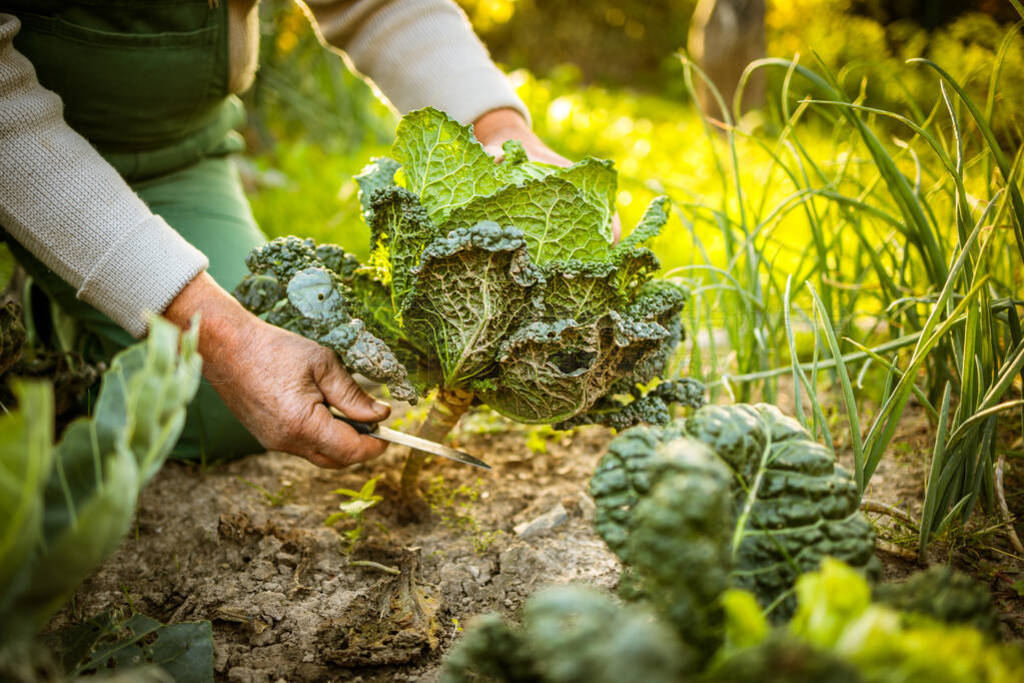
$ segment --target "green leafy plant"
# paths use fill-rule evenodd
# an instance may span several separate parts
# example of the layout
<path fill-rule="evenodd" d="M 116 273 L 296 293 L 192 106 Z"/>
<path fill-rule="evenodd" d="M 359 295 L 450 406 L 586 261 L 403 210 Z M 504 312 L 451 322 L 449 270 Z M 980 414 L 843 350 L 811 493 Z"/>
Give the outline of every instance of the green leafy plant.
<path fill-rule="evenodd" d="M 12 387 L 19 407 L 0 417 L 0 642 L 13 646 L 30 640 L 79 585 L 119 544 L 129 530 L 139 492 L 160 468 L 184 426 L 185 408 L 198 387 L 201 360 L 197 352 L 197 331 L 180 335 L 172 324 L 154 317 L 147 340 L 117 354 L 103 378 L 93 416 L 72 422 L 57 445 L 53 445 L 54 409 L 52 388 L 43 381 L 14 381 Z"/>
<path fill-rule="evenodd" d="M 41 378 L 50 381 L 53 388 L 55 414 L 59 428 L 86 411 L 86 394 L 97 380 L 102 366 L 88 362 L 74 342 L 76 323 L 62 312 L 59 306 L 48 300 L 44 304 L 38 301 L 39 289 L 30 276 L 12 282 L 7 292 L 0 291 L 0 406 L 14 404 L 15 400 L 7 381 L 6 377 Z"/>
<path fill-rule="evenodd" d="M 436 387 L 437 397 L 419 435 L 440 442 L 470 406 L 480 402 L 513 419 L 529 423 L 600 421 L 622 427 L 644 421 L 669 420 L 666 401 L 681 397 L 696 404 L 703 395 L 694 383 L 680 382 L 676 391 L 661 390 L 644 395 L 640 388 L 661 374 L 682 333 L 679 316 L 688 296 L 683 288 L 666 281 L 650 281 L 660 264 L 645 243 L 658 234 L 668 217 L 669 203 L 663 196 L 653 201 L 632 233 L 616 246 L 610 238 L 617 179 L 611 162 L 588 158 L 565 169 L 528 161 L 520 143 L 506 142 L 503 161 L 496 163 L 465 127 L 432 108 L 409 113 L 398 126 L 391 158 L 376 158 L 357 179 L 364 217 L 371 230 L 371 253 L 365 268 L 336 248 L 283 238 L 254 251 L 247 262 L 252 272 L 235 293 L 246 306 L 271 321 L 335 347 L 350 368 L 356 369 L 363 349 L 340 343 L 334 325 L 361 325 L 388 346 L 407 369 L 409 382 L 422 394 Z M 414 452 L 402 472 L 403 499 L 416 498 L 418 477 L 425 455 Z M 410 393 L 392 372 L 382 373 L 397 398 L 408 398 Z"/>
<path fill-rule="evenodd" d="M 828 557 L 819 570 L 801 575 L 796 582 L 797 607 L 792 619 L 773 628 L 752 594 L 736 588 L 719 594 L 714 605 L 720 611 L 722 638 L 706 650 L 675 629 L 665 615 L 642 604 L 623 604 L 595 589 L 579 586 L 549 588 L 531 597 L 523 607 L 521 624 L 515 625 L 492 613 L 473 619 L 445 660 L 441 681 L 450 683 L 486 680 L 510 683 L 612 683 L 623 680 L 640 680 L 658 683 L 733 683 L 737 681 L 772 683 L 1012 683 L 1024 675 L 1024 658 L 1018 648 L 994 642 L 985 632 L 968 625 L 899 610 L 871 600 L 871 590 L 862 573 Z"/>
<path fill-rule="evenodd" d="M 61 667 L 70 677 L 87 676 L 110 670 L 126 670 L 148 665 L 157 667 L 173 680 L 193 682 L 212 681 L 213 663 L 212 625 L 210 621 L 164 624 L 145 615 L 134 613 L 124 616 L 111 612 L 107 612 L 55 634 L 56 648 Z"/>
<path fill-rule="evenodd" d="M 914 574 L 906 582 L 880 584 L 875 587 L 873 597 L 879 602 L 905 612 L 921 614 L 946 623 L 966 624 L 993 635 L 997 633 L 997 618 L 988 589 L 968 576 L 955 571 L 946 566 L 939 565 Z"/>
<path fill-rule="evenodd" d="M 596 504 L 595 529 L 633 572 L 633 579 L 624 583 L 626 590 L 652 594 L 657 599 L 666 599 L 680 621 L 708 612 L 683 605 L 687 601 L 705 605 L 728 584 L 750 590 L 775 620 L 788 617 L 795 605 L 792 588 L 798 575 L 816 569 L 824 556 L 835 556 L 873 577 L 880 569 L 874 554 L 874 531 L 860 512 L 856 486 L 850 474 L 835 464 L 833 452 L 813 439 L 800 424 L 769 405 L 706 406 L 663 427 L 636 427 L 613 440 L 591 479 L 590 489 Z M 715 624 L 699 624 L 680 628 L 691 632 L 691 640 L 714 639 Z M 681 572 L 694 573 L 694 580 L 684 584 L 677 579 Z"/>
<path fill-rule="evenodd" d="M 358 491 L 346 488 L 338 488 L 332 492 L 348 499 L 339 505 L 339 511 L 328 516 L 324 522 L 325 526 L 332 526 L 343 520 L 352 520 L 354 525 L 341 533 L 347 542 L 348 552 L 352 551 L 363 536 L 365 529 L 364 513 L 382 501 L 384 496 L 374 493 L 379 477 L 374 477 L 366 481 Z"/>
<path fill-rule="evenodd" d="M 819 571 L 802 575 L 796 584 L 798 606 L 792 620 L 775 636 L 836 655 L 853 668 L 864 683 L 886 683 L 901 681 L 928 683 L 1008 682 L 1019 680 L 1024 676 L 1024 657 L 1016 646 L 995 644 L 984 631 L 956 621 L 946 622 L 918 614 L 902 612 L 887 605 L 872 602 L 870 586 L 860 573 L 833 559 L 825 559 Z M 723 660 L 764 648 L 771 633 L 750 600 L 733 595 L 724 600 L 728 617 L 727 640 L 737 644 L 723 652 Z M 933 596 L 942 601 L 947 594 L 940 592 Z M 740 641 L 748 647 L 736 647 Z M 723 661 L 717 667 L 725 668 Z"/>
<path fill-rule="evenodd" d="M 355 259 L 334 245 L 315 246 L 312 241 L 290 238 L 275 240 L 266 245 L 253 250 L 246 260 L 251 273 L 240 283 L 235 293 L 240 302 L 269 322 L 312 339 L 336 352 L 346 368 L 388 385 L 393 397 L 415 403 L 417 394 L 406 378 L 406 369 L 386 344 L 367 329 L 364 323 L 347 304 L 345 292 L 355 285 Z"/>
<path fill-rule="evenodd" d="M 494 613 L 477 617 L 467 625 L 465 634 L 448 655 L 441 680 L 445 683 L 461 683 L 481 680 L 504 681 L 510 683 L 583 683 L 634 680 L 655 683 L 672 683 L 682 680 L 689 667 L 689 648 L 681 643 L 669 628 L 644 607 L 618 605 L 610 596 L 588 587 L 570 586 L 540 592 L 529 599 L 524 607 L 522 624 L 518 629 Z"/>
<path fill-rule="evenodd" d="M 439 518 L 441 523 L 468 536 L 476 553 L 483 553 L 504 533 L 501 529 L 489 530 L 484 528 L 472 513 L 473 506 L 480 498 L 479 488 L 483 481 L 478 478 L 473 485 L 461 484 L 455 487 L 447 483 L 443 475 L 439 474 L 430 480 L 424 499 L 430 508 Z"/>
<path fill-rule="evenodd" d="M 594 526 L 627 566 L 619 585 L 626 606 L 599 592 L 579 587 L 550 589 L 529 599 L 518 628 L 492 613 L 473 622 L 447 659 L 442 680 L 452 683 L 485 678 L 508 682 L 589 683 L 620 680 L 725 682 L 729 681 L 858 683 L 1010 682 L 1024 675 L 1024 658 L 1018 650 L 994 644 L 987 634 L 967 623 L 981 623 L 989 603 L 964 585 L 966 579 L 933 573 L 886 591 L 884 599 L 912 611 L 872 603 L 869 579 L 876 569 L 871 529 L 857 510 L 856 486 L 849 474 L 835 469 L 831 452 L 813 442 L 800 424 L 768 406 L 705 407 L 664 427 L 636 427 L 615 439 L 590 482 L 597 506 Z M 836 555 L 857 563 L 855 568 L 835 559 Z"/>
<path fill-rule="evenodd" d="M 872 104 L 859 68 L 833 72 L 818 58 L 812 69 L 796 60 L 766 59 L 751 64 L 747 76 L 764 70 L 782 81 L 774 99 L 783 129 L 770 138 L 750 134 L 728 117 L 725 142 L 708 126 L 712 159 L 721 187 L 718 201 L 679 202 L 703 260 L 686 268 L 703 279 L 690 310 L 703 313 L 710 329 L 713 311 L 728 310 L 723 322 L 736 363 L 708 385 L 713 394 L 721 387 L 745 400 L 759 384 L 761 396 L 772 402 L 777 393 L 776 377 L 791 374 L 797 417 L 817 435 L 830 439 L 818 389 L 824 373 L 836 386 L 849 426 L 855 480 L 862 493 L 893 442 L 911 399 L 923 405 L 937 433 L 918 526 L 918 552 L 980 508 L 995 510 L 1003 496 L 995 471 L 1012 439 L 997 438 L 1000 414 L 1022 409 L 1017 380 L 1024 365 L 1018 280 L 1024 253 L 1024 214 L 1018 150 L 996 131 L 996 120 L 1016 113 L 1003 99 L 1011 56 L 1020 42 L 1019 25 L 1009 29 L 977 78 L 953 78 L 964 66 L 914 59 L 885 83 L 929 82 L 931 109 L 912 103 L 901 113 Z M 706 256 L 717 242 L 725 245 L 721 259 Z M 705 77 L 686 61 L 687 81 Z M 865 400 L 879 407 L 867 421 L 862 404 Z M 719 364 L 712 344 L 707 357 L 715 374 Z M 831 136 L 832 147 L 821 146 L 822 130 Z M 750 172 L 759 165 L 772 183 Z"/>
<path fill-rule="evenodd" d="M 257 483 L 243 479 L 239 479 L 240 482 L 260 493 L 267 505 L 274 508 L 283 506 L 288 499 L 291 493 L 292 484 L 288 483 L 279 488 L 275 493 Z"/>
<path fill-rule="evenodd" d="M 10 369 L 15 366 L 22 356 L 26 336 L 26 331 L 22 322 L 20 307 L 12 301 L 5 301 L 0 307 L 0 378 Z"/>

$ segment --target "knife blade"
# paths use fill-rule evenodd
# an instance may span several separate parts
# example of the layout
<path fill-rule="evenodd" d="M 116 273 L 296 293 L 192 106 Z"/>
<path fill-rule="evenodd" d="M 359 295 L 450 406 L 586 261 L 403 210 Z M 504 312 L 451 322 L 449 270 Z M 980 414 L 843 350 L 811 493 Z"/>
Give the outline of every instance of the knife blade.
<path fill-rule="evenodd" d="M 488 470 L 492 469 L 486 462 L 467 453 L 462 452 L 439 443 L 382 426 L 377 423 L 365 422 L 354 420 L 346 416 L 333 406 L 327 406 L 330 412 L 335 418 L 344 422 L 361 434 L 382 440 L 402 445 L 476 467 Z"/>

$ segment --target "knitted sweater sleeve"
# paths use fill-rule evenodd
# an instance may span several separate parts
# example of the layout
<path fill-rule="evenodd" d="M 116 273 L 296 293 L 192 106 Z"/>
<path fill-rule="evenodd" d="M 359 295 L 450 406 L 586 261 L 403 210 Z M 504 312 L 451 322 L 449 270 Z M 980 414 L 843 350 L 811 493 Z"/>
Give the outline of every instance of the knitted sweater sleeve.
<path fill-rule="evenodd" d="M 78 297 L 96 307 L 138 338 L 146 333 L 146 312 L 162 312 L 184 286 L 209 265 L 206 257 L 188 243 L 161 218 L 153 214 L 113 168 L 79 135 L 64 122 L 60 97 L 40 86 L 31 63 L 13 48 L 12 41 L 21 25 L 12 15 L 0 14 L 0 226 L 77 291 Z"/>
<path fill-rule="evenodd" d="M 488 111 L 505 107 L 517 109 L 528 121 L 528 111 L 504 75 L 491 61 L 486 49 L 473 32 L 463 12 L 451 0 L 306 0 L 323 40 L 343 52 L 355 70 L 369 77 L 400 112 L 431 106 L 442 110 L 463 123 L 469 123 Z"/>

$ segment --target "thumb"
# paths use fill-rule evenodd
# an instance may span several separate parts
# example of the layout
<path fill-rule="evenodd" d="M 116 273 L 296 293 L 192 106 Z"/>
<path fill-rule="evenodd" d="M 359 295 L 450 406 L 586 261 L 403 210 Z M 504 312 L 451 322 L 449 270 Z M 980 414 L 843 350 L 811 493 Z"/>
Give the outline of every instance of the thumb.
<path fill-rule="evenodd" d="M 491 156 L 492 156 L 497 164 L 504 160 L 504 151 L 500 143 L 496 144 L 492 144 L 484 145 L 484 150 Z"/>
<path fill-rule="evenodd" d="M 613 216 L 611 224 L 612 238 L 613 244 L 617 244 L 621 238 L 621 220 L 617 211 Z"/>
<path fill-rule="evenodd" d="M 329 403 L 352 419 L 365 422 L 378 422 L 387 418 L 391 410 L 388 404 L 376 400 L 364 391 L 340 364 L 334 354 L 330 353 L 323 363 L 318 364 L 314 375 L 315 381 Z"/>

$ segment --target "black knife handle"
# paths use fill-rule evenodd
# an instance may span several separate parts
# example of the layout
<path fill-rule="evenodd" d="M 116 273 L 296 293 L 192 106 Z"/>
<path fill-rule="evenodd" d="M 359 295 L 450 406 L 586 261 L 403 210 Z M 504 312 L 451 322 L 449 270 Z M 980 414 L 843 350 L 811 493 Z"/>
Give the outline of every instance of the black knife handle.
<path fill-rule="evenodd" d="M 358 421 L 343 415 L 331 406 L 330 411 L 333 417 L 349 425 L 358 433 L 362 435 L 370 435 L 376 432 L 379 426 L 376 422 L 366 422 Z"/>

